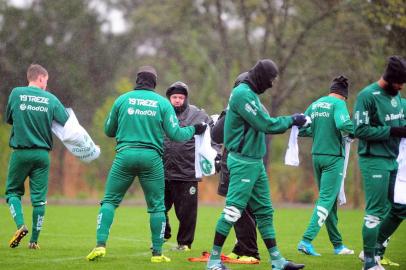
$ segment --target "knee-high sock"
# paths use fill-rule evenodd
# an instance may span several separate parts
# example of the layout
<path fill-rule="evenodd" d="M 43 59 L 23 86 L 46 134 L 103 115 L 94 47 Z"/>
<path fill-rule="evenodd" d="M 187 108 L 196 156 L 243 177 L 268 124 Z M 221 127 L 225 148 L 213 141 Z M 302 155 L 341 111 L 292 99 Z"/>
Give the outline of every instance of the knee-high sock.
<path fill-rule="evenodd" d="M 100 209 L 99 212 L 97 219 L 97 246 L 105 246 L 109 235 L 110 228 L 112 224 L 114 218 L 115 208 L 116 208 L 113 204 L 107 203 L 103 203 L 103 204 Z"/>
<path fill-rule="evenodd" d="M 162 253 L 162 248 L 164 237 L 166 224 L 166 220 L 165 213 L 163 212 L 158 212 L 156 213 L 151 213 L 150 216 L 150 222 L 151 238 L 152 242 L 153 256 L 161 255 Z"/>
<path fill-rule="evenodd" d="M 38 242 L 39 235 L 42 228 L 43 223 L 44 219 L 45 211 L 45 205 L 40 205 L 42 206 L 35 206 L 33 207 L 32 218 L 33 221 L 32 226 L 32 233 L 31 237 L 30 242 Z"/>
<path fill-rule="evenodd" d="M 225 241 L 234 223 L 235 222 L 227 221 L 224 216 L 224 213 L 222 213 L 220 218 L 217 223 L 213 247 L 212 248 L 208 265 L 210 266 L 215 263 L 220 261 L 221 251 Z"/>
<path fill-rule="evenodd" d="M 365 270 L 366 269 L 373 267 L 376 263 L 375 262 L 375 248 L 377 240 L 379 229 L 380 220 L 378 217 L 370 215 L 366 215 L 364 218 L 364 222 L 362 230 L 363 242 L 363 247 L 365 259 L 364 266 Z"/>
<path fill-rule="evenodd" d="M 23 224 L 24 226 L 24 220 L 22 208 L 21 199 L 18 197 L 10 197 L 8 200 L 9 208 L 11 213 L 18 230 Z"/>

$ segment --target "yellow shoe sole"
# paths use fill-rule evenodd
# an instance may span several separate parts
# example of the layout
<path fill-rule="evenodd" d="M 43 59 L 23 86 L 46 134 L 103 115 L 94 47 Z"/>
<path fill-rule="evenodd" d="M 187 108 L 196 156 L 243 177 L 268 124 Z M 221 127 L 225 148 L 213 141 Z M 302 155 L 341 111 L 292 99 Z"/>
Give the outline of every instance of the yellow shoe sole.
<path fill-rule="evenodd" d="M 163 255 L 159 255 L 161 256 L 152 256 L 151 258 L 151 262 L 154 263 L 161 263 L 170 262 L 171 260 L 171 259 Z"/>
<path fill-rule="evenodd" d="M 106 253 L 106 248 L 104 247 L 95 247 L 86 257 L 86 259 L 89 261 L 93 261 L 103 257 L 105 257 Z"/>
<path fill-rule="evenodd" d="M 10 248 L 14 248 L 18 246 L 21 240 L 28 234 L 28 230 L 26 226 L 24 225 L 18 229 L 12 238 L 9 242 L 9 244 Z"/>

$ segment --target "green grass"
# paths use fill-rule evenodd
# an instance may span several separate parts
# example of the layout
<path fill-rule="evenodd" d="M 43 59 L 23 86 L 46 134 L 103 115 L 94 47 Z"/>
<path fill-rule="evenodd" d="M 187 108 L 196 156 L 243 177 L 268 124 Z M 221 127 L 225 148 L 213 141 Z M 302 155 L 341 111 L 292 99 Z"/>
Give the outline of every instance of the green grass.
<path fill-rule="evenodd" d="M 42 269 L 100 269 L 118 270 L 133 269 L 137 270 L 146 269 L 205 269 L 205 263 L 189 263 L 186 257 L 199 256 L 202 251 L 210 249 L 213 237 L 215 224 L 222 208 L 204 206 L 199 208 L 199 214 L 195 240 L 191 252 L 183 253 L 178 253 L 168 250 L 176 245 L 174 238 L 164 245 L 166 255 L 172 259 L 172 263 L 164 264 L 149 264 L 150 254 L 150 235 L 148 221 L 148 216 L 144 207 L 139 206 L 135 207 L 124 206 L 117 209 L 108 244 L 107 256 L 98 262 L 86 262 L 85 257 L 95 245 L 96 216 L 98 211 L 98 207 L 86 206 L 48 206 L 43 231 L 40 238 L 41 250 L 27 250 L 28 235 L 17 249 L 8 248 L 8 241 L 16 229 L 5 203 L 0 205 L 0 269 L 26 269 Z M 362 268 L 357 256 L 334 256 L 324 228 L 314 242 L 316 250 L 324 255 L 317 258 L 301 255 L 296 250 L 296 246 L 308 222 L 312 210 L 308 208 L 300 209 L 283 209 L 276 209 L 275 216 L 275 222 L 278 244 L 284 256 L 295 261 L 305 263 L 307 269 L 335 269 L 358 270 Z M 362 211 L 340 210 L 340 227 L 345 243 L 359 253 L 361 246 L 361 233 Z M 386 254 L 393 260 L 400 263 L 402 267 L 387 267 L 387 269 L 406 269 L 405 245 L 406 241 L 406 225 L 402 224 L 393 237 Z M 270 269 L 268 262 L 268 255 L 262 240 L 259 240 L 260 251 L 263 261 L 260 265 L 228 265 L 233 269 Z M 235 240 L 233 231 L 227 240 L 224 249 L 225 254 L 230 252 Z M 25 206 L 27 225 L 31 225 L 31 207 Z M 176 234 L 177 228 L 177 222 L 171 212 L 172 224 Z"/>

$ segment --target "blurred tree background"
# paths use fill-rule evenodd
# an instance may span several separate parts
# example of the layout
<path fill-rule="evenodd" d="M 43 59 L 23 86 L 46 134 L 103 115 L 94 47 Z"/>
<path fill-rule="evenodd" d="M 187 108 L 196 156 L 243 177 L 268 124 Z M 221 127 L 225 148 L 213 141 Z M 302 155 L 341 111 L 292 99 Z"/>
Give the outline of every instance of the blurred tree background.
<path fill-rule="evenodd" d="M 137 68 L 142 65 L 153 65 L 158 71 L 158 92 L 162 94 L 173 81 L 182 80 L 190 86 L 190 102 L 203 108 L 210 114 L 219 113 L 226 105 L 231 88 L 237 75 L 249 69 L 260 58 L 271 58 L 279 65 L 280 75 L 275 86 L 260 97 L 272 116 L 302 112 L 315 99 L 328 93 L 331 78 L 343 73 L 351 79 L 349 105 L 351 111 L 357 92 L 364 86 L 378 79 L 383 70 L 387 56 L 394 54 L 406 56 L 406 10 L 404 0 L 307 0 L 303 1 L 285 0 L 147 0 L 0 0 L 0 118 L 2 118 L 9 94 L 13 87 L 26 84 L 25 71 L 30 63 L 41 63 L 50 72 L 49 89 L 68 107 L 72 107 L 83 125 L 102 149 L 102 158 L 89 165 L 80 164 L 56 141 L 53 153 L 50 183 L 50 197 L 98 198 L 103 190 L 105 178 L 114 156 L 114 141 L 103 135 L 104 120 L 115 98 L 133 87 Z M 285 166 L 283 160 L 288 138 L 286 134 L 272 137 L 270 148 L 270 176 L 272 195 L 278 202 L 312 202 L 317 195 L 313 179 L 310 151 L 311 140 L 300 139 L 301 165 L 297 168 Z M 356 207 L 363 203 L 355 142 L 351 158 L 346 187 L 350 204 Z M 3 195 L 9 154 L 8 139 L 10 127 L 1 120 L 0 127 L 0 191 Z M 201 200 L 218 200 L 215 191 L 217 177 L 211 177 L 202 183 Z M 134 187 L 129 194 L 136 193 L 138 189 Z"/>

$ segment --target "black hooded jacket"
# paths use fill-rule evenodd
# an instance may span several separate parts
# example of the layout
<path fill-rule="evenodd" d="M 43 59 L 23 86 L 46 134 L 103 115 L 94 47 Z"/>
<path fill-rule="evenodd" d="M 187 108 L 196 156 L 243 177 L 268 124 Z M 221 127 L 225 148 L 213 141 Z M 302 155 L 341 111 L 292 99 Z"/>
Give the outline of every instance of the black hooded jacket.
<path fill-rule="evenodd" d="M 163 157 L 165 176 L 165 181 L 201 181 L 201 179 L 196 179 L 195 174 L 195 142 L 194 137 L 188 141 L 176 142 L 169 140 L 169 138 L 165 137 L 164 142 L 164 152 Z M 212 126 L 212 121 L 205 111 L 200 109 L 193 105 L 188 104 L 184 110 L 176 113 L 180 127 L 189 126 L 203 122 L 205 122 Z"/>

